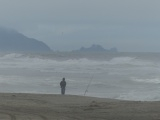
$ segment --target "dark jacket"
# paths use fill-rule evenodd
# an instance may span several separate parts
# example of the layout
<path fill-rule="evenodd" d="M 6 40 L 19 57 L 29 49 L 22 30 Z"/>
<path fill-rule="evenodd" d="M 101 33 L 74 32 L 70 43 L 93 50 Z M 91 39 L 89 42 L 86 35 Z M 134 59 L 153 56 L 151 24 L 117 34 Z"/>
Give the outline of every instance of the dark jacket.
<path fill-rule="evenodd" d="M 66 81 L 64 80 L 60 82 L 60 84 L 61 88 L 65 88 L 66 86 Z"/>

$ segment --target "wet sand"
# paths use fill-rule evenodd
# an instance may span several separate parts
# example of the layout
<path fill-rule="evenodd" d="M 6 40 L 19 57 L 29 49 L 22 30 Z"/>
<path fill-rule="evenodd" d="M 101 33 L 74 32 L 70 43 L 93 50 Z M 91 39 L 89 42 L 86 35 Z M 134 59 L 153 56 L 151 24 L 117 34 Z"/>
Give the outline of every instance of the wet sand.
<path fill-rule="evenodd" d="M 153 102 L 137 101 L 123 101 L 110 99 L 106 99 L 90 97 L 79 96 L 69 95 L 60 95 L 46 94 L 42 94 L 10 93 L 0 93 L 0 120 L 160 120 L 160 102 L 158 101 Z"/>

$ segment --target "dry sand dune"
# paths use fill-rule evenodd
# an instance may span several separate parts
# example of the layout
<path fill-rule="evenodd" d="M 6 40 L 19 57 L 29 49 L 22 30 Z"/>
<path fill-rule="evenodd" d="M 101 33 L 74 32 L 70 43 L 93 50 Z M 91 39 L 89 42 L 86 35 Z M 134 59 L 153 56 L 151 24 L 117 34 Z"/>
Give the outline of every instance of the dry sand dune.
<path fill-rule="evenodd" d="M 123 101 L 108 99 L 103 99 L 91 97 L 78 96 L 66 95 L 62 96 L 62 95 L 40 94 L 30 94 L 4 93 L 0 93 L 0 120 L 160 120 L 160 102 L 151 102 L 129 101 Z"/>

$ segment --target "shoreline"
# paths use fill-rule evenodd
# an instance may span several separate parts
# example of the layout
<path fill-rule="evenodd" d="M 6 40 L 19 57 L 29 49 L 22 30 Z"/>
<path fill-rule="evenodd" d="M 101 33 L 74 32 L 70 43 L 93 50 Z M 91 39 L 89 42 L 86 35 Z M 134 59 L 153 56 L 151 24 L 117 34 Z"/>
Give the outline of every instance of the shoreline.
<path fill-rule="evenodd" d="M 158 101 L 135 101 L 119 100 L 103 98 L 90 97 L 84 96 L 70 95 L 48 94 L 42 94 L 22 93 L 0 93 L 0 119 L 7 120 L 24 120 L 28 119 L 39 120 L 107 120 L 126 120 L 130 119 L 135 120 L 156 120 L 160 118 L 160 102 Z"/>

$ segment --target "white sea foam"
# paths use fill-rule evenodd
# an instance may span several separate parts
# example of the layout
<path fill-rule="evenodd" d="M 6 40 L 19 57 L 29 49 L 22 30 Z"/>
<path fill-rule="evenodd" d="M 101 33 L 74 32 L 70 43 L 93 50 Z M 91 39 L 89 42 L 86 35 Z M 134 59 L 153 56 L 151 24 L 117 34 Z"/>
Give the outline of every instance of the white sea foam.
<path fill-rule="evenodd" d="M 67 86 L 67 93 L 72 94 L 83 95 L 84 91 L 92 78 L 92 81 L 88 89 L 87 95 L 101 97 L 105 97 L 121 99 L 136 100 L 160 100 L 160 95 L 158 94 L 160 87 L 159 88 L 160 78 L 159 74 L 160 72 L 160 63 L 158 60 L 159 57 L 157 55 L 150 57 L 143 56 L 143 54 L 139 57 L 137 57 L 137 54 L 131 55 L 131 53 L 121 55 L 120 53 L 116 55 L 106 56 L 105 54 L 100 57 L 98 53 L 91 56 L 85 54 L 85 56 L 81 55 L 80 56 L 73 54 L 58 55 L 52 54 L 45 55 L 35 54 L 22 54 L 12 53 L 10 54 L 0 54 L 0 92 L 26 92 L 49 93 L 53 93 L 57 94 L 60 92 L 59 87 L 59 83 L 62 78 L 66 76 Z M 155 60 L 152 58 L 155 57 Z"/>
<path fill-rule="evenodd" d="M 160 78 L 149 78 L 151 79 L 147 78 L 149 79 L 145 78 L 146 79 L 138 78 L 134 78 L 133 76 L 132 80 L 137 82 L 150 83 L 156 84 L 160 84 Z"/>

